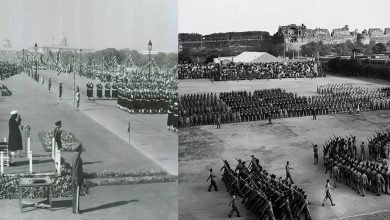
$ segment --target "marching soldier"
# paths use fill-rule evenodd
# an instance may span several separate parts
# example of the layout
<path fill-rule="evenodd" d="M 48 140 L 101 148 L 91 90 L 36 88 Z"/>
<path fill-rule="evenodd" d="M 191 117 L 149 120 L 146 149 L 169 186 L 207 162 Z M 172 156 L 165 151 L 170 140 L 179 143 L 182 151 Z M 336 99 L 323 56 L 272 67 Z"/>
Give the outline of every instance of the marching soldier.
<path fill-rule="evenodd" d="M 333 168 L 331 174 L 332 179 L 333 177 L 334 187 L 337 188 L 337 184 L 339 173 L 339 169 L 336 164 L 335 164 Z"/>
<path fill-rule="evenodd" d="M 210 178 L 210 185 L 208 189 L 209 193 L 211 190 L 213 186 L 214 188 L 215 189 L 213 190 L 218 191 L 218 189 L 216 183 L 214 179 L 216 177 L 213 173 L 213 169 L 210 169 L 210 173 L 208 179 L 207 178 L 206 183 Z"/>
<path fill-rule="evenodd" d="M 314 145 L 314 150 L 313 148 L 314 156 L 314 163 L 315 165 L 318 164 L 318 146 L 316 145 Z"/>
<path fill-rule="evenodd" d="M 363 172 L 361 175 L 361 181 L 360 179 L 361 188 L 360 186 L 361 191 L 361 195 L 364 197 L 365 196 L 365 192 L 368 181 L 367 175 Z"/>
<path fill-rule="evenodd" d="M 327 179 L 327 182 L 325 186 L 325 197 L 322 203 L 322 206 L 324 206 L 324 202 L 328 199 L 330 200 L 332 206 L 334 206 L 337 204 L 334 204 L 331 196 L 330 191 L 331 189 L 334 190 L 333 186 L 332 188 L 329 182 L 329 179 Z"/>
<path fill-rule="evenodd" d="M 61 82 L 60 81 L 59 88 L 59 98 L 62 99 L 63 86 Z"/>
<path fill-rule="evenodd" d="M 291 176 L 290 170 L 294 170 L 291 166 L 290 168 L 289 161 L 287 161 L 286 165 L 285 169 L 286 167 L 286 181 L 290 180 L 291 184 L 295 184 L 294 183 Z"/>
<path fill-rule="evenodd" d="M 51 76 L 50 78 L 49 76 L 48 87 L 49 92 L 50 92 L 52 83 L 51 78 Z"/>
<path fill-rule="evenodd" d="M 232 209 L 229 215 L 228 216 L 230 219 L 235 211 L 237 213 L 237 217 L 241 217 L 238 208 L 237 210 L 236 202 L 236 198 L 235 193 L 233 193 L 232 198 L 228 206 L 228 207 L 232 206 Z"/>

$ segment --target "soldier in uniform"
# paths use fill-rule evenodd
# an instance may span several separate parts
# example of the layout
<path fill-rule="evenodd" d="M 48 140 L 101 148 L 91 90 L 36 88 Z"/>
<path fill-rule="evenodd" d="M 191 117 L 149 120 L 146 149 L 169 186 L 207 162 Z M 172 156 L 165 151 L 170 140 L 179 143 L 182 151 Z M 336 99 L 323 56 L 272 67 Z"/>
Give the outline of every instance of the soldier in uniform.
<path fill-rule="evenodd" d="M 105 93 L 105 98 L 110 99 L 111 97 L 111 87 L 110 83 L 106 83 L 104 87 L 105 91 L 104 89 Z"/>
<path fill-rule="evenodd" d="M 294 183 L 291 176 L 290 170 L 295 170 L 291 167 L 290 166 L 289 161 L 286 162 L 286 168 L 285 166 L 286 170 L 286 183 L 289 179 L 291 183 L 291 184 L 295 184 Z"/>
<path fill-rule="evenodd" d="M 364 172 L 361 174 L 360 187 L 361 191 L 361 195 L 364 197 L 365 196 L 365 192 L 367 184 L 368 184 L 368 180 L 367 176 Z"/>
<path fill-rule="evenodd" d="M 72 207 L 73 213 L 79 214 L 80 210 L 79 208 L 80 206 L 80 189 L 83 183 L 83 169 L 82 165 L 83 163 L 81 158 L 82 148 L 81 143 L 76 150 L 77 154 L 74 156 L 72 166 L 72 188 L 73 194 Z"/>
<path fill-rule="evenodd" d="M 314 163 L 315 165 L 318 164 L 318 146 L 316 145 L 313 146 L 314 150 L 313 148 L 314 156 Z"/>
<path fill-rule="evenodd" d="M 48 89 L 50 93 L 52 82 L 51 81 L 51 77 L 49 77 L 48 85 Z"/>
<path fill-rule="evenodd" d="M 325 197 L 322 203 L 322 206 L 324 206 L 324 202 L 328 199 L 330 200 L 332 206 L 334 206 L 337 204 L 334 204 L 330 193 L 331 188 L 332 190 L 335 188 L 331 187 L 331 186 L 329 182 L 329 179 L 327 179 L 327 182 L 325 188 Z"/>
<path fill-rule="evenodd" d="M 80 100 L 80 94 L 79 87 L 77 87 L 76 96 L 76 109 L 79 110 Z"/>
<path fill-rule="evenodd" d="M 230 219 L 235 211 L 237 213 L 237 217 L 241 217 L 238 208 L 237 210 L 236 202 L 236 198 L 235 193 L 233 193 L 232 198 L 228 206 L 228 207 L 232 206 L 232 209 L 229 215 L 228 216 Z"/>
<path fill-rule="evenodd" d="M 360 158 L 363 162 L 365 159 L 365 146 L 363 141 L 360 147 L 361 149 L 361 156 Z"/>
<path fill-rule="evenodd" d="M 59 98 L 62 99 L 63 86 L 61 82 L 60 81 L 59 88 Z"/>
<path fill-rule="evenodd" d="M 335 164 L 332 170 L 331 175 L 333 179 L 335 189 L 336 187 L 337 189 L 337 183 L 339 175 L 339 169 L 337 165 Z"/>
<path fill-rule="evenodd" d="M 212 188 L 213 186 L 214 188 L 215 189 L 213 190 L 218 191 L 218 189 L 216 183 L 214 179 L 216 177 L 213 173 L 213 169 L 210 169 L 210 171 L 208 179 L 207 178 L 206 183 L 210 178 L 210 184 L 208 190 L 210 192 Z"/>
<path fill-rule="evenodd" d="M 173 115 L 173 128 L 174 132 L 177 132 L 178 128 L 179 114 L 179 109 L 178 102 L 174 102 Z"/>

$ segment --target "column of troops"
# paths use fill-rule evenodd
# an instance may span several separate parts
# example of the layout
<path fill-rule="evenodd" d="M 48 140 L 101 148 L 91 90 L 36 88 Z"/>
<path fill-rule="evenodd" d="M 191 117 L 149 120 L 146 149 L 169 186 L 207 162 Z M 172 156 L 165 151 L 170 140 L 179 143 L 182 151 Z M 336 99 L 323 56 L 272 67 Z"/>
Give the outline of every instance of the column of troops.
<path fill-rule="evenodd" d="M 376 134 L 368 140 L 368 148 L 369 158 L 377 161 L 383 159 L 388 159 L 390 155 L 390 135 L 389 131 L 379 131 L 381 132 L 376 132 Z"/>
<path fill-rule="evenodd" d="M 173 107 L 174 102 L 176 96 L 174 91 L 170 91 L 142 89 L 129 89 L 119 88 L 118 103 L 119 107 L 131 113 L 164 113 L 164 114 L 168 113 L 169 107 Z"/>
<path fill-rule="evenodd" d="M 166 71 L 160 70 L 159 72 L 147 77 L 147 75 L 141 71 L 133 73 L 131 77 L 127 77 L 123 78 L 123 85 L 120 87 L 118 97 L 118 107 L 130 113 L 173 113 L 178 96 L 177 90 L 177 80 L 176 71 L 170 70 Z"/>
<path fill-rule="evenodd" d="M 355 87 L 351 84 L 342 83 L 344 84 L 331 84 L 321 85 L 317 86 L 317 93 L 322 96 L 339 99 L 345 99 L 340 103 L 339 101 L 338 104 L 343 110 L 347 109 L 348 110 L 352 109 L 360 111 L 388 109 L 390 108 L 390 93 L 388 92 L 390 88 L 387 87 L 374 90 L 370 90 L 366 87 Z"/>
<path fill-rule="evenodd" d="M 360 155 L 358 155 L 355 137 L 333 137 L 325 143 L 323 147 L 324 159 L 325 173 L 330 172 L 330 176 L 333 180 L 334 187 L 337 187 L 337 184 L 342 182 L 353 189 L 360 195 L 365 196 L 367 189 L 379 196 L 383 193 L 390 194 L 390 173 L 386 161 L 379 162 L 374 160 L 366 160 L 365 151 L 366 151 L 364 141 L 360 146 Z"/>
<path fill-rule="evenodd" d="M 307 220 L 311 219 L 310 212 L 309 210 L 307 196 L 303 190 L 290 184 L 285 180 L 280 177 L 278 178 L 273 174 L 268 173 L 259 163 L 259 160 L 252 155 L 250 163 L 247 165 L 238 158 L 238 164 L 236 168 L 232 169 L 227 160 L 224 161 L 224 165 L 221 169 L 223 172 L 222 180 L 231 195 L 236 195 L 242 197 L 242 202 L 248 210 L 257 215 L 261 219 L 295 219 L 303 217 Z"/>
<path fill-rule="evenodd" d="M 97 83 L 95 86 L 92 82 L 88 82 L 86 86 L 87 88 L 87 97 L 90 99 L 95 99 L 95 94 L 97 99 L 117 99 L 118 97 L 118 85 L 115 83 L 105 83 L 104 85 L 101 83 Z M 94 87 L 96 87 L 95 93 L 94 91 Z"/>
<path fill-rule="evenodd" d="M 184 127 L 191 126 L 216 124 L 218 119 L 222 123 L 233 123 L 247 121 L 252 121 L 281 118 L 311 116 L 322 115 L 349 112 L 351 117 L 354 111 L 358 114 L 362 111 L 390 109 L 390 98 L 383 88 L 376 90 L 368 90 L 367 88 L 353 87 L 346 84 L 318 86 L 317 88 L 318 95 L 310 96 L 298 96 L 296 93 L 288 92 L 281 88 L 256 90 L 253 93 L 245 91 L 222 92 L 218 94 L 194 94 L 182 96 L 179 103 L 181 108 L 179 119 L 179 126 Z"/>

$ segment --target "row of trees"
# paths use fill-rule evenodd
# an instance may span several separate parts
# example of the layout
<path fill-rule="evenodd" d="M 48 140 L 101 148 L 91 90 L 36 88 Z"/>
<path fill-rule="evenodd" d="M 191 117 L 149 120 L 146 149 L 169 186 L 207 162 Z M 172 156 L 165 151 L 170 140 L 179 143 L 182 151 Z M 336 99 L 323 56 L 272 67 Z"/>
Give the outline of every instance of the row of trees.
<path fill-rule="evenodd" d="M 368 60 L 346 59 L 337 58 L 335 59 L 331 59 L 327 64 L 327 68 L 329 71 L 347 76 L 359 76 L 379 78 L 390 80 L 390 65 L 389 63 L 385 65 L 369 64 Z"/>
<path fill-rule="evenodd" d="M 297 55 L 297 51 L 287 49 L 282 37 L 275 35 L 274 36 L 262 39 L 259 46 L 236 48 L 217 48 L 213 49 L 209 48 L 200 49 L 194 49 L 184 48 L 183 51 L 179 52 L 179 62 L 197 62 L 198 60 L 201 62 L 208 62 L 215 57 L 233 56 L 237 55 L 243 51 L 258 51 L 267 52 L 275 56 L 284 56 L 292 58 L 294 54 Z M 311 42 L 300 47 L 300 56 L 313 57 L 319 54 L 320 56 L 333 55 L 352 56 L 354 52 L 357 53 L 369 54 L 376 53 L 383 53 L 390 49 L 390 41 L 385 44 L 381 43 L 376 43 L 372 41 L 366 45 L 362 44 L 359 39 L 355 42 L 348 41 L 344 43 L 334 44 L 325 44 L 322 42 L 314 43 L 316 42 Z"/>
<path fill-rule="evenodd" d="M 109 62 L 115 57 L 119 65 L 127 65 L 130 61 L 130 57 L 135 66 L 142 66 L 146 65 L 149 61 L 149 54 L 142 54 L 135 50 L 131 50 L 125 49 L 119 50 L 112 48 L 108 48 L 103 50 L 92 52 L 82 53 L 82 58 L 83 62 L 90 64 L 94 63 L 99 64 L 105 61 Z M 152 54 L 151 58 L 155 60 L 156 64 L 161 67 L 165 67 L 170 68 L 177 64 L 178 55 L 175 53 L 159 53 L 157 54 Z M 70 51 L 61 51 L 61 62 L 65 64 L 71 61 L 74 53 Z M 79 61 L 80 57 L 80 53 L 76 53 L 75 56 L 76 61 Z"/>

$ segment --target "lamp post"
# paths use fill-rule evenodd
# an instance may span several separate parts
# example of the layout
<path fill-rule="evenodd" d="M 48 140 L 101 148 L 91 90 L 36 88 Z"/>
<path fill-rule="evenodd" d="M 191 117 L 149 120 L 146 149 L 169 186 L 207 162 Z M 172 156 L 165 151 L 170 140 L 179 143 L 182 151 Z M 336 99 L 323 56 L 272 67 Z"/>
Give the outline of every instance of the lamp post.
<path fill-rule="evenodd" d="M 151 56 L 152 44 L 151 39 L 148 44 L 149 58 L 149 82 L 150 80 L 151 73 L 150 70 L 150 66 Z"/>
<path fill-rule="evenodd" d="M 23 72 L 25 72 L 25 65 L 26 67 L 25 60 L 25 51 L 23 48 L 22 53 L 22 62 Z"/>
<path fill-rule="evenodd" d="M 36 42 L 34 47 L 35 49 L 35 80 L 38 81 L 37 76 L 39 75 L 37 73 L 38 63 L 36 58 L 37 54 L 38 46 Z"/>

